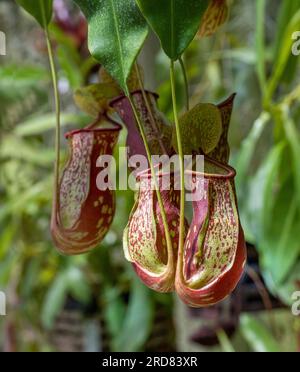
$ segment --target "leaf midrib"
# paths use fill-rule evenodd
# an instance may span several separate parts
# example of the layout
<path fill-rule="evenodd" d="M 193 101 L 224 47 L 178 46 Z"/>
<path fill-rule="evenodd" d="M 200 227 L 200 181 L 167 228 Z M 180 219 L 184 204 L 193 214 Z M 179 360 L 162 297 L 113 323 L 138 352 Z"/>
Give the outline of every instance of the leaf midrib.
<path fill-rule="evenodd" d="M 121 41 L 120 32 L 118 26 L 118 20 L 115 7 L 113 0 L 110 0 L 110 2 L 113 14 L 114 24 L 115 29 L 117 38 L 117 42 L 119 46 L 118 51 L 120 64 L 123 78 L 123 83 L 125 91 L 125 93 L 127 93 L 126 78 L 124 67 L 123 50 Z"/>
<path fill-rule="evenodd" d="M 170 18 L 171 20 L 171 48 L 172 60 L 174 57 L 175 52 L 174 37 L 174 31 L 175 27 L 174 22 L 174 0 L 170 0 L 170 4 L 171 8 L 170 12 L 171 12 Z"/>

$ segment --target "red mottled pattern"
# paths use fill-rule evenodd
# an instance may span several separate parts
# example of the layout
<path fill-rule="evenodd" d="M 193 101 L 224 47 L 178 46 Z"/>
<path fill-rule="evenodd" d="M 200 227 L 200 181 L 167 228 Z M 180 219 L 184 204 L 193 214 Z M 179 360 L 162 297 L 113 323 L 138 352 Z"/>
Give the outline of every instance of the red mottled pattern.
<path fill-rule="evenodd" d="M 148 109 L 141 91 L 137 91 L 132 94 L 132 96 L 134 103 L 144 127 L 151 154 L 154 155 L 171 154 L 171 149 L 172 129 L 171 127 L 158 109 L 157 104 L 157 95 L 150 92 L 145 92 L 148 98 L 150 109 L 150 113 Z M 146 156 L 145 148 L 128 98 L 124 96 L 112 101 L 111 106 L 115 109 L 126 126 L 129 133 L 127 140 L 127 145 L 129 148 L 129 156 L 140 155 Z"/>
<path fill-rule="evenodd" d="M 184 252 L 179 254 L 176 281 L 176 289 L 180 297 L 191 306 L 198 307 L 212 305 L 222 300 L 229 295 L 236 286 L 243 272 L 246 258 L 246 251 L 244 238 L 239 218 L 233 181 L 234 171 L 228 167 L 227 176 L 205 174 L 204 183 L 198 183 L 204 186 L 203 198 L 193 203 L 194 211 L 194 217 L 185 242 Z M 194 174 L 196 178 L 201 176 Z"/>
<path fill-rule="evenodd" d="M 130 217 L 128 225 L 124 233 L 124 249 L 126 258 L 132 262 L 137 273 L 145 284 L 149 287 L 160 292 L 166 292 L 173 290 L 175 277 L 176 260 L 178 247 L 179 231 L 179 192 L 174 190 L 171 186 L 171 191 L 161 191 L 173 246 L 173 251 L 174 255 L 169 261 L 165 234 L 156 192 L 153 186 L 151 188 L 151 177 L 147 175 L 140 178 L 140 188 L 136 204 Z M 173 183 L 173 176 L 170 181 Z"/>
<path fill-rule="evenodd" d="M 89 251 L 97 246 L 102 240 L 108 231 L 111 225 L 115 211 L 115 198 L 114 191 L 108 190 L 102 191 L 97 188 L 96 181 L 97 176 L 101 170 L 96 164 L 97 160 L 100 155 L 112 155 L 114 147 L 118 139 L 120 127 L 118 126 L 112 129 L 86 129 L 72 132 L 67 135 L 71 149 L 70 158 L 62 174 L 59 191 L 59 200 L 54 201 L 51 226 L 51 230 L 54 242 L 58 250 L 65 254 L 74 255 L 83 253 Z"/>

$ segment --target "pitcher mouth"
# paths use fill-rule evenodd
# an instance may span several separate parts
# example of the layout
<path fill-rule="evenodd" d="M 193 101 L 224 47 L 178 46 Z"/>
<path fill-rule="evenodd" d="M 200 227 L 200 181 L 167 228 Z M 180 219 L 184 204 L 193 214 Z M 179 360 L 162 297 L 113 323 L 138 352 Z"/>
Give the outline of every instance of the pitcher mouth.
<path fill-rule="evenodd" d="M 195 176 L 202 177 L 206 179 L 234 179 L 236 175 L 235 169 L 228 165 L 223 164 L 207 156 L 204 156 L 204 168 L 209 164 L 216 168 L 212 169 L 212 171 L 209 171 L 204 170 L 204 172 L 195 171 L 191 169 L 184 170 L 184 174 L 190 176 Z M 160 169 L 156 171 L 156 175 L 159 179 L 165 176 L 170 176 L 180 175 L 179 170 L 172 170 L 169 172 L 163 171 L 163 167 L 161 164 L 157 164 L 154 168 L 155 170 Z M 146 179 L 152 178 L 153 176 L 150 168 L 147 169 L 137 174 L 137 180 Z M 223 171 L 219 173 L 213 171 L 218 169 Z"/>
<path fill-rule="evenodd" d="M 125 94 L 121 94 L 121 95 L 117 97 L 112 99 L 109 103 L 109 106 L 113 108 L 115 104 L 127 98 Z M 145 90 L 145 93 L 153 95 L 156 99 L 157 100 L 159 99 L 159 95 L 153 91 Z M 138 89 L 132 92 L 131 93 L 132 96 L 143 92 L 141 89 Z"/>
<path fill-rule="evenodd" d="M 204 171 L 205 172 L 201 172 L 192 170 L 187 170 L 186 169 L 185 174 L 191 176 L 197 176 L 202 177 L 206 179 L 234 179 L 236 175 L 236 173 L 235 169 L 228 165 L 219 162 L 205 155 L 204 158 L 204 167 L 208 165 L 209 164 L 214 166 L 211 171 L 207 171 L 204 169 Z M 221 170 L 225 173 L 219 173 L 213 171 L 218 169 Z"/>
<path fill-rule="evenodd" d="M 87 127 L 80 129 L 76 129 L 66 133 L 64 138 L 68 139 L 77 134 L 82 133 L 94 133 L 113 132 L 119 132 L 122 130 L 122 126 L 118 123 L 106 115 L 103 115 L 103 119 L 109 124 L 113 126 L 109 127 L 107 126 L 97 127 Z M 101 119 L 99 119 L 99 124 L 101 121 Z"/>

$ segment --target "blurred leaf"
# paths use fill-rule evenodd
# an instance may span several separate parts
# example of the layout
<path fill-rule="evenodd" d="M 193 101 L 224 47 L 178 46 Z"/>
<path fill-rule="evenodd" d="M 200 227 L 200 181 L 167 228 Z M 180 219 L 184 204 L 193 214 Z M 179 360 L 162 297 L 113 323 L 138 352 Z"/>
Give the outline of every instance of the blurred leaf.
<path fill-rule="evenodd" d="M 127 80 L 131 71 L 134 62 L 145 40 L 148 33 L 148 27 L 139 10 L 134 0 L 75 0 L 87 18 L 89 25 L 89 48 L 91 53 L 105 68 L 110 74 L 119 84 L 125 93 L 128 93 L 127 84 Z"/>
<path fill-rule="evenodd" d="M 272 277 L 266 273 L 264 277 L 269 288 L 271 289 L 272 293 L 279 297 L 283 303 L 287 304 L 287 306 L 291 306 L 294 302 L 292 298 L 293 293 L 299 290 L 300 274 L 300 258 L 294 266 L 290 271 L 289 276 L 283 283 L 279 285 L 275 283 Z"/>
<path fill-rule="evenodd" d="M 146 341 L 149 335 L 151 329 L 153 317 L 153 305 L 149 289 L 144 286 L 137 277 L 133 279 L 130 298 L 128 307 L 124 321 L 123 326 L 120 330 L 118 337 L 115 341 L 115 350 L 119 352 L 136 352 L 140 350 Z"/>
<path fill-rule="evenodd" d="M 113 339 L 112 346 L 116 343 L 121 329 L 123 325 L 126 313 L 126 309 L 125 304 L 117 288 L 109 287 L 111 288 L 105 288 L 104 291 L 105 305 L 104 310 L 105 308 L 104 314 L 107 325 L 111 338 Z"/>
<path fill-rule="evenodd" d="M 243 315 L 241 318 L 240 328 L 243 335 L 251 348 L 255 352 L 280 352 L 281 350 L 280 346 L 274 338 L 274 337 L 266 327 L 258 321 L 252 316 L 248 315 Z"/>
<path fill-rule="evenodd" d="M 91 300 L 92 294 L 91 289 L 87 280 L 83 273 L 80 269 L 70 266 L 72 267 L 69 267 L 66 273 L 66 279 L 68 289 L 70 294 L 78 301 L 84 304 L 88 304 Z"/>
<path fill-rule="evenodd" d="M 11 250 L 9 253 L 0 263 L 0 284 L 1 288 L 3 288 L 7 287 L 10 282 L 12 276 L 13 276 L 18 272 L 18 268 L 21 263 L 22 257 L 22 252 L 19 250 L 13 250 L 11 246 Z"/>
<path fill-rule="evenodd" d="M 65 302 L 68 289 L 68 281 L 66 276 L 66 272 L 60 272 L 56 277 L 47 292 L 44 301 L 41 314 L 41 318 L 43 326 L 47 329 L 51 329 L 53 326 L 56 317 L 63 308 Z"/>
<path fill-rule="evenodd" d="M 27 301 L 29 301 L 29 296 L 33 293 L 33 289 L 37 284 L 37 279 L 41 270 L 41 267 L 43 259 L 42 255 L 38 256 L 40 257 L 32 257 L 32 258 L 28 264 L 26 265 L 25 272 L 22 277 L 21 288 L 21 293 L 23 298 Z"/>
<path fill-rule="evenodd" d="M 238 159 L 236 166 L 237 173 L 237 177 L 236 181 L 238 190 L 242 190 L 243 185 L 245 184 L 245 180 L 247 180 L 247 174 L 252 159 L 255 152 L 257 143 L 261 136 L 265 128 L 271 117 L 269 113 L 262 112 L 258 119 L 254 123 L 252 128 L 250 132 L 242 144 L 242 146 L 239 154 Z"/>
<path fill-rule="evenodd" d="M 262 94 L 266 93 L 265 92 L 266 86 L 266 70 L 265 63 L 266 59 L 265 54 L 266 47 L 265 42 L 265 32 L 266 0 L 256 0 L 256 44 L 257 66 L 257 72 L 261 88 Z"/>
<path fill-rule="evenodd" d="M 297 238 L 300 228 L 300 217 L 298 210 L 297 197 L 290 185 L 292 181 L 290 178 L 276 195 L 269 191 L 269 198 L 272 198 L 273 207 L 264 222 L 263 229 L 263 234 L 259 244 L 260 252 L 265 255 L 264 264 L 264 268 L 270 271 L 274 281 L 277 285 L 281 284 L 287 277 L 300 255 L 300 244 Z"/>
<path fill-rule="evenodd" d="M 217 334 L 219 342 L 223 352 L 231 353 L 235 352 L 235 351 L 234 347 L 229 338 L 223 329 L 220 329 Z"/>
<path fill-rule="evenodd" d="M 52 176 L 34 185 L 29 189 L 17 198 L 16 199 L 7 201 L 4 207 L 0 209 L 0 222 L 2 222 L 7 216 L 22 212 L 25 210 L 29 202 L 33 200 L 37 202 L 40 199 L 49 201 L 51 199 L 50 192 L 53 181 Z M 49 191 L 47 194 L 47 190 Z"/>
<path fill-rule="evenodd" d="M 4 158 L 13 159 L 19 159 L 25 162 L 29 162 L 36 165 L 45 166 L 52 164 L 55 158 L 54 154 L 54 150 L 45 148 L 44 149 L 42 145 L 38 145 L 24 141 L 20 138 L 12 135 L 6 136 L 2 139 L 2 146 L 0 150 L 0 159 L 6 159 Z M 15 150 L 18 149 L 18 151 Z"/>
<path fill-rule="evenodd" d="M 267 102 L 271 101 L 279 83 L 283 73 L 284 73 L 287 63 L 291 54 L 291 50 L 293 42 L 291 35 L 292 35 L 294 31 L 300 28 L 300 8 L 294 15 L 289 22 L 286 28 L 284 33 L 283 42 L 281 45 L 281 52 L 278 58 L 275 62 L 273 69 L 272 75 L 268 83 L 267 90 Z"/>
<path fill-rule="evenodd" d="M 45 114 L 41 116 L 34 116 L 27 119 L 23 122 L 19 123 L 17 127 L 14 131 L 16 135 L 21 136 L 30 136 L 42 134 L 46 131 L 50 130 L 54 130 L 55 126 L 55 114 Z M 75 128 L 83 126 L 87 124 L 90 118 L 80 114 L 64 113 L 61 116 L 61 126 L 67 126 L 71 125 Z"/>
<path fill-rule="evenodd" d="M 282 46 L 284 43 L 285 31 L 288 24 L 300 7 L 300 0 L 287 0 L 280 2 L 278 9 L 276 27 L 276 34 L 275 39 L 273 44 L 274 46 L 274 60 L 276 60 L 280 57 Z M 292 59 L 295 59 L 294 56 L 291 56 Z"/>
<path fill-rule="evenodd" d="M 0 78 L 1 82 L 0 89 L 0 97 L 7 98 L 5 99 L 15 101 L 19 98 L 23 98 L 25 94 L 37 88 L 36 87 L 41 85 L 41 82 L 48 82 L 48 75 L 47 70 L 39 66 L 28 66 L 24 65 L 20 66 L 18 65 L 10 64 L 8 65 L 0 66 Z"/>
<path fill-rule="evenodd" d="M 36 19 L 43 28 L 47 26 L 50 22 L 52 17 L 52 12 L 53 0 L 16 0 L 17 3 Z"/>
<path fill-rule="evenodd" d="M 255 175 L 251 180 L 249 180 L 246 197 L 242 199 L 243 203 L 241 205 L 243 206 L 241 216 L 246 231 L 246 235 L 249 240 L 249 234 L 252 242 L 257 245 L 257 249 L 261 249 L 260 243 L 265 225 L 264 226 L 263 221 L 269 221 L 272 208 L 272 202 L 274 198 L 273 192 L 274 184 L 277 179 L 280 166 L 283 154 L 283 151 L 286 145 L 284 141 L 271 149 L 268 155 L 262 163 Z"/>
<path fill-rule="evenodd" d="M 292 155 L 292 164 L 294 173 L 295 181 L 295 185 L 297 190 L 299 207 L 300 205 L 300 169 L 299 165 L 300 155 L 300 138 L 294 122 L 289 114 L 289 110 L 288 107 L 283 107 L 283 125 L 286 135 L 289 144 L 291 149 Z"/>
<path fill-rule="evenodd" d="M 50 32 L 51 30 L 51 35 L 55 40 L 57 44 L 56 51 L 56 56 L 58 60 L 59 65 L 61 69 L 61 72 L 68 81 L 72 89 L 75 89 L 81 86 L 84 82 L 84 78 L 83 74 L 81 70 L 81 57 L 77 46 L 73 38 L 64 32 L 56 25 L 51 25 Z"/>
<path fill-rule="evenodd" d="M 168 57 L 173 60 L 177 60 L 187 48 L 195 36 L 199 28 L 203 16 L 209 4 L 209 0 L 150 0 L 136 0 L 143 14 L 159 38 L 163 48 Z"/>
<path fill-rule="evenodd" d="M 0 249 L 0 260 L 2 260 L 9 249 L 10 248 L 11 248 L 14 237 L 14 235 L 16 231 L 16 226 L 12 223 L 11 223 L 1 232 Z"/>

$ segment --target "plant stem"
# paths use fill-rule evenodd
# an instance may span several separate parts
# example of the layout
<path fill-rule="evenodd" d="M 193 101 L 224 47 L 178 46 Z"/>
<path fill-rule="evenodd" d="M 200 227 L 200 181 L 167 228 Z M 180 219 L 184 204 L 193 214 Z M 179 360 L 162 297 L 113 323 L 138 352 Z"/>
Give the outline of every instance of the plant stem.
<path fill-rule="evenodd" d="M 189 100 L 189 88 L 187 75 L 185 66 L 182 57 L 180 57 L 179 60 L 183 75 L 185 88 L 186 100 L 186 111 L 189 111 L 190 107 Z"/>
<path fill-rule="evenodd" d="M 150 166 L 151 174 L 154 181 L 154 185 L 161 214 L 162 219 L 164 228 L 167 246 L 168 256 L 168 265 L 173 264 L 173 251 L 172 242 L 171 238 L 167 219 L 162 198 L 159 188 L 153 163 L 152 162 L 151 154 L 147 140 L 147 139 L 143 125 L 141 122 L 139 115 L 134 102 L 130 94 L 128 91 L 126 95 L 129 101 L 135 117 L 145 148 L 147 156 Z"/>
<path fill-rule="evenodd" d="M 156 133 L 157 138 L 163 154 L 167 154 L 167 151 L 162 140 L 161 136 L 159 132 L 159 129 L 157 125 L 152 111 L 151 106 L 149 102 L 148 95 L 145 90 L 143 84 L 142 78 L 137 64 L 136 62 L 135 67 L 139 85 L 142 93 L 145 104 L 150 117 L 151 125 L 154 130 Z"/>
<path fill-rule="evenodd" d="M 180 127 L 178 118 L 176 92 L 175 83 L 174 62 L 175 61 L 171 60 L 170 65 L 170 76 L 172 93 L 172 97 L 174 117 L 176 131 L 178 152 L 180 165 L 180 216 L 179 239 L 179 253 L 181 254 L 183 253 L 185 234 L 185 189 L 184 166 L 184 157 L 182 145 Z"/>
<path fill-rule="evenodd" d="M 56 70 L 55 66 L 54 57 L 53 51 L 50 39 L 49 30 L 45 20 L 45 33 L 47 44 L 48 53 L 51 73 L 54 92 L 55 103 L 56 117 L 56 124 L 55 147 L 55 152 L 56 156 L 54 172 L 55 176 L 54 181 L 54 187 L 56 202 L 58 202 L 59 198 L 59 179 L 60 157 L 60 136 L 61 132 L 60 127 L 60 100 L 58 86 L 58 79 Z"/>

